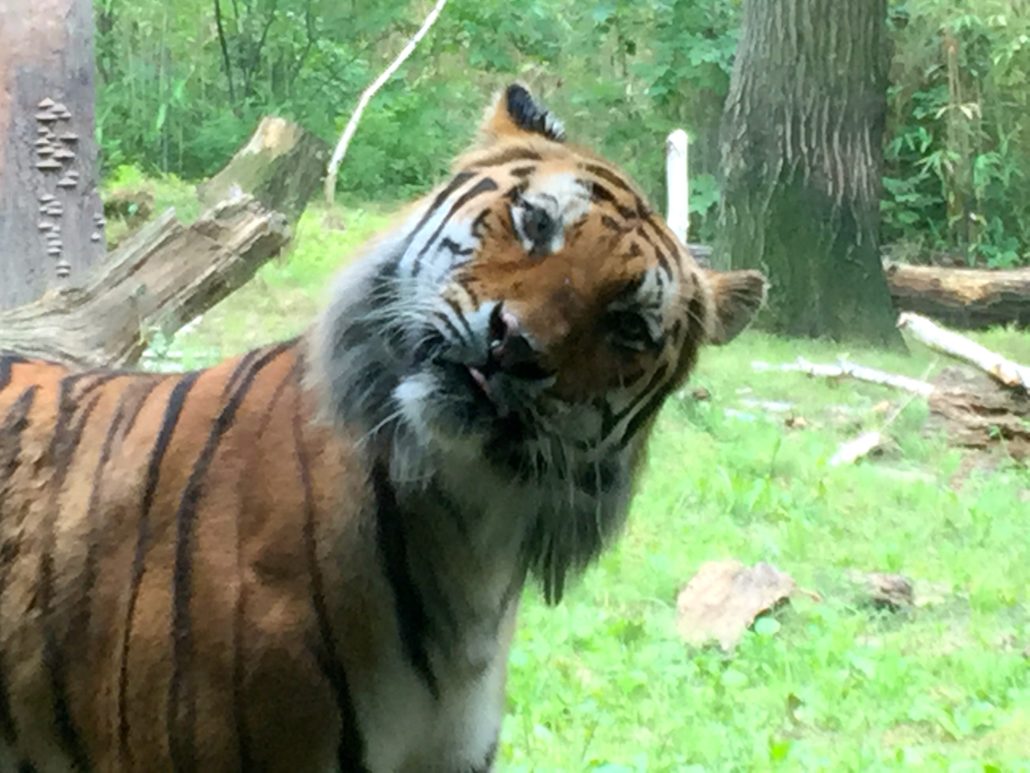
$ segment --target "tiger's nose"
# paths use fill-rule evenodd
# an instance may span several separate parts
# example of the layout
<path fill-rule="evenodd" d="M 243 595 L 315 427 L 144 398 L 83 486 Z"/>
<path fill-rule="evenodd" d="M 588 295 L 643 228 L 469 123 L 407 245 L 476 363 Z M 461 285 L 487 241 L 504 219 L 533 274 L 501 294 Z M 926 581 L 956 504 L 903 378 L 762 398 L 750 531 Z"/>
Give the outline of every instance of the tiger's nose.
<path fill-rule="evenodd" d="M 503 303 L 498 303 L 491 313 L 489 324 L 489 349 L 491 363 L 499 370 L 517 378 L 540 379 L 550 376 L 542 364 L 541 352 L 522 328 L 517 317 L 503 307 Z"/>

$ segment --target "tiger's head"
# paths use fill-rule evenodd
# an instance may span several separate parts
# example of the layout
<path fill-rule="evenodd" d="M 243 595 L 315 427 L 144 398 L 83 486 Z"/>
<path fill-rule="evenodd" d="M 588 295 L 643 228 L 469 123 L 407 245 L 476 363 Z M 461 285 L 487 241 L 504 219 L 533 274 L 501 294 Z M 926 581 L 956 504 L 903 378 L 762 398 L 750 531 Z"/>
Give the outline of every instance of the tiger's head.
<path fill-rule="evenodd" d="M 451 179 L 414 206 L 402 224 L 376 243 L 366 259 L 345 275 L 323 320 L 321 341 L 334 417 L 369 435 L 387 439 L 394 476 L 401 486 L 441 485 L 472 510 L 487 506 L 486 497 L 509 496 L 516 511 L 504 516 L 525 520 L 528 562 L 542 573 L 550 595 L 559 594 L 566 569 L 585 564 L 623 520 L 633 473 L 649 429 L 665 398 L 685 380 L 703 343 L 726 343 L 744 328 L 764 300 L 765 280 L 758 272 L 715 273 L 701 269 L 629 180 L 607 161 L 565 142 L 563 126 L 519 85 L 511 85 L 488 110 L 476 145 L 457 160 Z"/>

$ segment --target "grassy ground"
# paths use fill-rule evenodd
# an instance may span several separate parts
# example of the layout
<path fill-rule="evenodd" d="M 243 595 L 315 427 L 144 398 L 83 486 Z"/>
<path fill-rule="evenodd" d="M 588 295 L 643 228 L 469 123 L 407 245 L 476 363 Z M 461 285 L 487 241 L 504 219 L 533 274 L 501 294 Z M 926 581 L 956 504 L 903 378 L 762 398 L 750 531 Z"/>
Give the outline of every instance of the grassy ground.
<path fill-rule="evenodd" d="M 826 463 L 840 442 L 884 420 L 873 406 L 898 396 L 871 385 L 818 383 L 795 374 L 753 374 L 750 361 L 833 360 L 841 351 L 834 345 L 748 333 L 728 348 L 707 351 L 691 386 L 709 389 L 712 399 L 698 403 L 684 393 L 669 401 L 659 421 L 650 458 L 624 539 L 576 586 L 558 609 L 546 609 L 535 589 L 527 592 L 512 660 L 500 769 L 509 771 L 868 770 L 1030 770 L 1030 474 L 999 458 L 985 468 L 925 429 L 927 409 L 919 400 L 908 405 L 891 429 L 895 444 L 882 458 L 832 470 Z M 325 232 L 319 211 L 304 216 L 295 248 L 176 340 L 171 348 L 183 365 L 196 365 L 303 329 L 326 294 L 328 276 L 385 218 L 376 212 L 349 209 L 344 232 Z M 821 603 L 801 597 L 755 627 L 731 657 L 715 650 L 691 651 L 678 640 L 674 626 L 676 593 L 703 562 L 727 557 L 772 563 L 824 597 Z M 894 615 L 865 607 L 847 578 L 850 570 L 903 572 L 915 581 L 917 606 Z M 945 365 L 914 343 L 910 357 L 857 348 L 848 353 L 858 362 L 922 377 Z M 1030 336 L 999 330 L 980 337 L 990 346 L 1030 362 Z M 790 402 L 785 414 L 750 401 Z M 804 417 L 804 426 L 786 427 L 789 415 Z"/>

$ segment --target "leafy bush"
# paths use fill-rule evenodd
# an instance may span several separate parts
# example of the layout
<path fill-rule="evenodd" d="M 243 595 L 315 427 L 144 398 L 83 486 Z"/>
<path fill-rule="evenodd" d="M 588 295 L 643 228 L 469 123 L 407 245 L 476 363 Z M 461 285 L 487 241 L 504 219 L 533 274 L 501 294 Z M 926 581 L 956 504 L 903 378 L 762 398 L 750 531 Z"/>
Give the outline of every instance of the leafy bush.
<path fill-rule="evenodd" d="M 887 239 L 913 241 L 928 249 L 954 252 L 970 264 L 982 262 L 995 267 L 1030 262 L 1030 182 L 1024 172 L 1030 159 L 1030 98 L 1026 89 L 1030 63 L 1030 21 L 1022 0 L 909 0 L 893 4 L 892 13 L 896 50 L 892 75 L 890 137 L 886 147 L 884 226 Z"/>

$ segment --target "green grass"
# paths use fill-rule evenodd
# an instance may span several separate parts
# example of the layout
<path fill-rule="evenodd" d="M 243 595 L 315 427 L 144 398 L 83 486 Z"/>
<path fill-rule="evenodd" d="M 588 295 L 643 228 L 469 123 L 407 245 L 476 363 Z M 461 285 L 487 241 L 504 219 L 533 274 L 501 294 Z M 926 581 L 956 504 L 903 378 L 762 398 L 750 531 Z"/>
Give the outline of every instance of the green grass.
<path fill-rule="evenodd" d="M 1030 663 L 1023 651 L 1030 643 L 1030 474 L 1000 456 L 985 464 L 926 429 L 927 407 L 911 401 L 891 428 L 893 444 L 882 457 L 834 470 L 826 463 L 840 442 L 884 421 L 874 407 L 886 399 L 899 406 L 905 399 L 882 388 L 850 382 L 831 384 L 788 373 L 753 374 L 751 361 L 833 360 L 844 351 L 830 343 L 784 340 L 750 331 L 727 348 L 706 350 L 692 384 L 668 403 L 659 420 L 627 530 L 616 547 L 573 588 L 559 608 L 546 608 L 535 589 L 527 591 L 511 660 L 508 709 L 501 751 L 502 771 L 873 770 L 1030 770 Z M 198 365 L 301 330 L 321 306 L 333 269 L 386 220 L 378 210 L 347 210 L 347 230 L 327 232 L 318 209 L 304 215 L 295 246 L 173 343 L 183 365 Z M 747 634 L 733 655 L 685 647 L 675 633 L 675 595 L 704 561 L 731 557 L 773 563 L 824 600 L 797 599 Z M 902 572 L 914 580 L 918 605 L 896 615 L 862 605 L 847 577 L 850 570 Z M 856 348 L 846 351 L 856 362 L 917 376 L 931 375 L 947 363 L 913 343 L 910 356 Z M 994 348 L 1030 362 L 1030 336 L 1000 329 L 977 337 Z M 784 414 L 748 401 L 791 402 Z M 804 417 L 807 426 L 790 430 L 784 423 L 788 415 Z M 698 403 L 689 392 L 702 385 L 712 398 Z"/>

